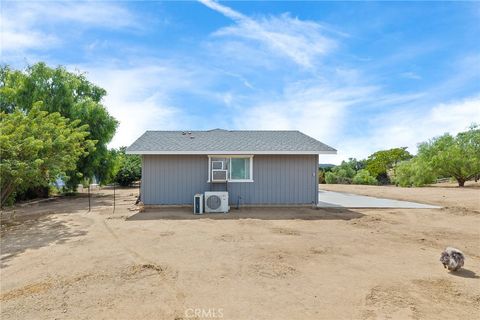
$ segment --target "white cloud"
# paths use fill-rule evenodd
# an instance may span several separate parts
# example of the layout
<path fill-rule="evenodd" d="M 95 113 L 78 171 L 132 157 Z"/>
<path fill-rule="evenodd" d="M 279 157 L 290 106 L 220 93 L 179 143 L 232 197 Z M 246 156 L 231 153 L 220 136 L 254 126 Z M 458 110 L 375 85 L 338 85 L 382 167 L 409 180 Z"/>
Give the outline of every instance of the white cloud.
<path fill-rule="evenodd" d="M 414 72 L 410 71 L 406 72 L 404 72 L 400 74 L 402 77 L 409 79 L 416 80 L 421 80 L 422 78 L 421 76 Z"/>
<path fill-rule="evenodd" d="M 316 59 L 332 51 L 336 46 L 336 42 L 323 34 L 328 30 L 317 22 L 307 21 L 303 21 L 286 14 L 278 16 L 264 17 L 257 19 L 250 18 L 230 8 L 210 0 L 200 0 L 203 4 L 212 9 L 235 21 L 235 25 L 223 28 L 214 33 L 215 36 L 230 37 L 251 41 L 264 46 L 269 50 L 270 54 L 283 56 L 290 59 L 300 66 L 307 68 L 313 67 Z M 238 46 L 238 43 L 232 42 L 224 44 Z M 248 55 L 247 59 L 253 59 L 255 55 Z M 240 53 L 235 50 L 238 55 Z"/>
<path fill-rule="evenodd" d="M 1 31 L 1 44 L 2 54 L 10 52 L 22 52 L 29 49 L 47 49 L 61 44 L 69 35 L 58 32 L 58 25 L 62 23 L 75 24 L 77 31 L 94 27 L 100 27 L 110 29 L 122 29 L 137 30 L 142 27 L 138 19 L 122 6 L 113 3 L 103 2 L 80 2 L 61 1 L 57 2 L 3 2 L 0 19 Z M 54 27 L 52 31 L 49 30 Z"/>
<path fill-rule="evenodd" d="M 462 87 L 474 77 L 478 77 L 478 55 L 465 60 L 466 67 L 432 91 L 401 93 L 387 92 L 379 85 L 374 73 L 360 67 L 354 69 L 344 65 L 325 65 L 321 60 L 331 55 L 340 44 L 336 33 L 318 22 L 301 20 L 288 15 L 249 17 L 226 6 L 210 0 L 202 0 L 203 4 L 233 21 L 232 25 L 221 28 L 211 34 L 196 53 L 179 54 L 169 61 L 156 59 L 140 45 L 125 51 L 120 61 L 108 56 L 106 64 L 98 54 L 98 49 L 112 45 L 100 38 L 80 44 L 91 63 L 68 67 L 88 71 L 88 79 L 106 89 L 108 94 L 104 101 L 110 113 L 121 122 L 110 147 L 116 147 L 130 144 L 146 130 L 205 129 L 220 126 L 239 129 L 285 129 L 300 130 L 338 149 L 338 156 L 323 156 L 320 161 L 337 163 L 350 157 L 363 158 L 377 150 L 408 145 L 410 152 L 415 152 L 417 143 L 446 132 L 455 133 L 465 129 L 472 122 L 479 121 L 480 97 L 446 103 L 429 102 L 439 94 Z M 139 19 L 121 5 L 108 2 L 23 2 L 7 4 L 2 11 L 2 53 L 40 49 L 63 45 L 70 33 L 94 27 L 128 30 L 142 28 Z M 193 106 L 183 106 L 178 103 L 182 95 L 189 95 L 191 100 L 198 98 L 212 107 L 193 101 Z M 75 24 L 64 33 L 58 31 L 60 26 Z M 419 75 L 406 71 L 402 76 L 414 79 Z M 202 109 L 215 111 L 207 117 Z M 290 61 L 301 68 L 294 68 L 285 61 Z M 400 55 L 395 61 L 406 58 Z M 196 119 L 190 112 L 199 114 Z M 55 60 L 52 65 L 63 62 Z"/>
<path fill-rule="evenodd" d="M 58 37 L 52 34 L 50 35 L 32 28 L 32 22 L 26 17 L 19 16 L 12 10 L 5 9 L 0 11 L 1 12 L 0 19 L 0 39 L 1 43 L 0 44 L 2 56 L 7 52 L 12 51 L 17 51 L 27 49 L 36 49 L 44 47 L 49 47 L 58 43 L 59 41 Z"/>
<path fill-rule="evenodd" d="M 429 108 L 424 112 L 416 112 L 411 110 L 405 110 L 395 113 L 391 113 L 379 119 L 383 125 L 374 131 L 374 137 L 371 137 L 372 142 L 382 145 L 390 145 L 391 147 L 408 146 L 410 151 L 416 152 L 416 144 L 446 133 L 454 134 L 466 130 L 468 126 L 474 122 L 480 122 L 480 97 L 472 97 L 463 100 L 437 104 Z"/>
<path fill-rule="evenodd" d="M 216 30 L 212 35 L 225 38 L 223 43 L 213 43 L 223 59 L 230 56 L 238 60 L 242 55 L 249 64 L 263 62 L 266 69 L 282 68 L 282 62 L 271 57 L 281 55 L 303 67 L 317 70 L 322 66 L 321 77 L 310 77 L 305 81 L 298 80 L 294 83 L 278 83 L 285 87 L 281 93 L 250 95 L 248 102 L 236 107 L 233 123 L 237 129 L 285 129 L 300 130 L 338 149 L 338 155 L 325 157 L 320 161 L 337 163 L 350 157 L 364 158 L 377 150 L 404 146 L 408 146 L 411 152 L 415 152 L 417 143 L 447 131 L 454 133 L 465 129 L 474 117 L 478 118 L 478 99 L 452 103 L 447 105 L 441 104 L 431 105 L 432 93 L 428 91 L 403 93 L 402 94 L 386 92 L 380 85 L 370 85 L 371 77 L 365 75 L 365 70 L 345 67 L 334 67 L 324 66 L 319 58 L 330 55 L 333 49 L 338 45 L 331 32 L 325 30 L 321 24 L 309 21 L 303 21 L 286 15 L 252 18 L 214 1 L 204 0 L 206 6 L 233 20 L 236 24 Z M 412 79 L 420 80 L 420 76 L 412 72 L 404 72 L 401 76 Z"/>
<path fill-rule="evenodd" d="M 59 43 L 59 39 L 53 35 L 49 35 L 39 32 L 31 31 L 27 31 L 14 28 L 15 29 L 10 29 L 2 25 L 2 30 L 0 37 L 1 45 L 0 45 L 2 53 L 4 52 L 20 50 L 34 48 L 41 48 L 46 46 L 50 47 Z"/>
<path fill-rule="evenodd" d="M 107 94 L 103 102 L 110 114 L 116 118 L 120 123 L 115 136 L 109 146 L 112 147 L 127 146 L 147 130 L 189 129 L 189 118 L 180 107 L 173 105 L 171 95 L 176 91 L 191 86 L 189 74 L 186 70 L 177 69 L 165 62 L 158 61 L 154 66 L 150 64 L 127 67 L 119 67 L 109 64 L 103 66 L 91 65 L 76 66 L 82 70 L 86 70 L 88 79 L 106 90 Z M 73 65 L 68 68 L 73 70 Z"/>
<path fill-rule="evenodd" d="M 366 132 L 359 137 L 346 137 L 340 136 L 335 146 L 338 148 L 339 152 L 337 156 L 333 158 L 333 163 L 338 163 L 351 157 L 364 158 L 376 151 L 398 147 L 407 147 L 411 153 L 416 153 L 418 143 L 426 141 L 434 137 L 447 133 L 454 135 L 459 132 L 467 130 L 470 125 L 475 122 L 480 124 L 480 97 L 476 96 L 461 100 L 448 103 L 442 103 L 431 106 L 422 112 L 410 108 L 395 112 L 387 112 L 373 119 L 370 123 L 366 124 Z M 368 126 L 372 129 L 367 131 Z"/>
<path fill-rule="evenodd" d="M 129 10 L 122 6 L 111 2 L 100 2 L 96 1 L 88 2 L 63 2 L 54 2 L 47 5 L 43 3 L 30 3 L 27 9 L 43 19 L 49 19 L 60 20 L 77 23 L 89 27 L 97 26 L 110 29 L 131 28 L 141 28 L 140 20 L 135 17 Z"/>
<path fill-rule="evenodd" d="M 289 130 L 300 130 L 323 142 L 332 144 L 337 141 L 338 137 L 344 129 L 349 108 L 369 98 L 377 89 L 373 87 L 350 87 L 338 88 L 322 84 L 312 83 L 308 84 L 301 82 L 289 86 L 279 97 L 271 99 L 267 98 L 262 101 L 254 102 L 252 107 L 244 108 L 236 113 L 235 126 L 240 129 Z"/>
<path fill-rule="evenodd" d="M 240 20 L 249 19 L 249 18 L 242 14 L 226 6 L 224 6 L 215 1 L 211 0 L 199 0 L 199 2 L 200 2 L 211 9 L 223 14 L 224 15 L 229 18 L 236 20 Z"/>

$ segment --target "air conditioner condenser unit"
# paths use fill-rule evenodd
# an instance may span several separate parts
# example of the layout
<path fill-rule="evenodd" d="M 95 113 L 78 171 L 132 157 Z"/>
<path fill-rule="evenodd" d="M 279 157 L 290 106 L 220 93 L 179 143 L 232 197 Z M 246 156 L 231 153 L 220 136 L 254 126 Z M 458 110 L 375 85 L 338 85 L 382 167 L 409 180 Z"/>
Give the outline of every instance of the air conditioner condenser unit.
<path fill-rule="evenodd" d="M 226 213 L 229 211 L 228 198 L 228 192 L 217 192 L 207 191 L 209 192 L 205 192 L 204 196 L 205 202 L 205 212 L 221 212 Z"/>

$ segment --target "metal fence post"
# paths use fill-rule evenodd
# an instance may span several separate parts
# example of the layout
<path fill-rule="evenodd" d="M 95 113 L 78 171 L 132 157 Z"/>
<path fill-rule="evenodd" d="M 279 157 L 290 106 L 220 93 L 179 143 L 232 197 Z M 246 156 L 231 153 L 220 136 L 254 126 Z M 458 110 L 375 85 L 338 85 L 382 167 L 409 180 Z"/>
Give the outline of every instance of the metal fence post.
<path fill-rule="evenodd" d="M 113 214 L 115 211 L 115 199 L 116 195 L 115 190 L 115 183 L 113 183 Z"/>
<path fill-rule="evenodd" d="M 89 213 L 91 209 L 91 205 L 90 192 L 90 183 L 88 186 L 88 199 L 89 207 L 88 211 Z"/>

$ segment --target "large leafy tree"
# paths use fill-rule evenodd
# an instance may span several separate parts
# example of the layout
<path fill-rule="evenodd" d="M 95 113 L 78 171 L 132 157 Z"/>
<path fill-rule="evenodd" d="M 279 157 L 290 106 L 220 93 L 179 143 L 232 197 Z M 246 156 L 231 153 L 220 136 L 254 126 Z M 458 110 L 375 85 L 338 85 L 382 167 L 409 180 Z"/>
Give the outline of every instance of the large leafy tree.
<path fill-rule="evenodd" d="M 41 110 L 49 112 L 59 112 L 62 116 L 72 120 L 79 120 L 82 125 L 86 124 L 90 133 L 88 139 L 95 143 L 95 148 L 87 154 L 83 154 L 77 161 L 75 167 L 68 172 L 67 185 L 73 188 L 84 178 L 105 176 L 105 159 L 109 157 L 107 145 L 113 137 L 118 123 L 107 111 L 102 103 L 102 99 L 106 95 L 106 91 L 87 80 L 84 74 L 68 72 L 64 67 L 51 68 L 43 63 L 38 63 L 28 67 L 25 71 L 12 70 L 5 66 L 0 69 L 0 110 L 6 113 L 10 113 L 17 109 L 28 112 L 34 104 L 41 102 Z"/>
<path fill-rule="evenodd" d="M 101 165 L 103 169 L 97 177 L 103 184 L 108 184 L 114 182 L 116 178 L 117 174 L 120 169 L 122 159 L 117 149 L 111 149 L 107 151 L 106 156 L 102 158 Z"/>
<path fill-rule="evenodd" d="M 369 156 L 367 160 L 366 168 L 370 173 L 380 181 L 384 180 L 388 180 L 387 172 L 393 168 L 394 176 L 395 174 L 397 164 L 401 162 L 412 158 L 412 155 L 408 152 L 406 146 L 401 148 L 395 148 L 387 150 L 378 151 Z"/>
<path fill-rule="evenodd" d="M 445 134 L 439 137 L 430 140 L 430 141 L 419 144 L 418 159 L 427 164 L 438 176 L 451 177 L 457 181 L 459 186 L 464 186 L 465 182 L 480 175 L 480 127 L 477 125 L 472 125 L 468 131 L 459 133 L 456 137 L 449 134 Z"/>
<path fill-rule="evenodd" d="M 1 126 L 0 145 L 0 154 L 1 202 L 2 206 L 7 202 L 11 201 L 16 192 L 22 192 L 29 188 L 46 186 L 59 177 L 65 175 L 68 170 L 73 170 L 78 159 L 94 148 L 94 143 L 90 140 L 86 139 L 89 134 L 87 125 L 80 125 L 80 120 L 70 121 L 57 112 L 53 113 L 42 111 L 38 103 L 27 113 L 18 109 L 8 114 L 4 112 L 0 113 Z"/>

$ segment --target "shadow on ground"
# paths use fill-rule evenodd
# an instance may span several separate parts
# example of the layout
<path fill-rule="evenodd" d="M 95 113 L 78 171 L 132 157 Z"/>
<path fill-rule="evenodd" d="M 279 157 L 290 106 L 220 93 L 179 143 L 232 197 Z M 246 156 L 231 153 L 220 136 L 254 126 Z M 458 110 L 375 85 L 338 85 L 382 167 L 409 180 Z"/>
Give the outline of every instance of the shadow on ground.
<path fill-rule="evenodd" d="M 475 272 L 468 269 L 463 268 L 459 270 L 454 272 L 450 272 L 450 274 L 456 276 L 466 278 L 479 279 L 480 277 Z"/>
<path fill-rule="evenodd" d="M 48 199 L 39 199 L 29 202 L 19 203 L 15 206 L 6 208 L 0 211 L 1 238 L 0 265 L 1 269 L 7 266 L 9 261 L 29 249 L 37 249 L 54 244 L 61 244 L 73 238 L 83 236 L 88 232 L 86 226 L 70 223 L 58 217 L 58 214 L 68 215 L 73 214 L 77 215 L 75 221 L 81 221 L 88 224 L 89 197 L 86 192 L 70 196 L 65 196 Z M 97 214 L 112 213 L 114 201 L 113 188 L 102 188 L 90 191 L 90 205 L 91 211 Z M 138 188 L 116 188 L 115 205 L 118 211 L 125 211 L 134 204 L 138 193 Z"/>
<path fill-rule="evenodd" d="M 38 249 L 54 243 L 61 244 L 72 238 L 85 235 L 87 232 L 66 224 L 65 222 L 57 219 L 52 215 L 42 215 L 34 219 L 30 219 L 22 221 L 15 221 L 10 224 L 2 227 L 1 235 L 2 239 L 0 245 L 1 249 L 0 268 L 4 268 L 8 266 L 8 262 L 15 257 L 29 249 Z"/>
<path fill-rule="evenodd" d="M 29 203 L 21 204 L 15 207 L 7 208 L 2 211 L 2 218 L 7 218 L 13 216 L 22 219 L 28 219 L 28 216 L 35 216 L 49 214 L 87 213 L 89 209 L 89 200 L 87 195 L 81 194 L 80 195 L 59 197 L 46 200 L 36 203 Z M 113 207 L 113 197 L 109 195 L 93 195 L 90 200 L 90 206 L 91 210 L 103 207 Z"/>
<path fill-rule="evenodd" d="M 164 208 L 146 209 L 146 211 L 137 213 L 127 218 L 126 221 L 153 220 L 195 220 L 204 219 L 227 220 L 249 219 L 270 220 L 348 220 L 362 218 L 364 214 L 344 208 L 326 208 L 322 209 L 302 208 L 263 208 L 259 207 L 255 208 L 251 208 L 233 209 L 227 214 L 222 213 L 194 215 L 190 208 Z"/>

